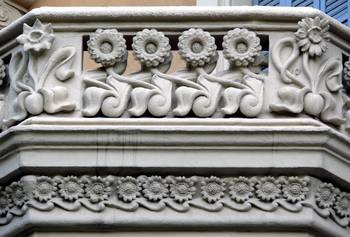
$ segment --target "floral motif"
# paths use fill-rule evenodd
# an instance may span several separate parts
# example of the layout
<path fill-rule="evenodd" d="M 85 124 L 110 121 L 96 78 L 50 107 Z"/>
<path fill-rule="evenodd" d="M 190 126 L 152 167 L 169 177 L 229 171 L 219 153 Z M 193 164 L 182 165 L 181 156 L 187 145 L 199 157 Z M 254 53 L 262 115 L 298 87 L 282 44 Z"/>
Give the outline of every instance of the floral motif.
<path fill-rule="evenodd" d="M 309 191 L 308 184 L 310 179 L 306 178 L 301 178 L 293 176 L 292 177 L 288 177 L 283 185 L 282 192 L 283 190 L 283 195 L 289 202 L 294 203 L 304 200 L 305 200 L 306 196 Z"/>
<path fill-rule="evenodd" d="M 350 61 L 348 61 L 344 63 L 343 76 L 343 80 L 344 88 L 348 91 L 350 92 Z"/>
<path fill-rule="evenodd" d="M 134 178 L 130 176 L 126 176 L 128 177 L 122 177 L 117 180 L 117 191 L 118 197 L 124 201 L 125 202 L 130 202 L 134 200 L 141 195 L 140 190 L 141 192 L 141 186 L 139 182 Z"/>
<path fill-rule="evenodd" d="M 59 194 L 64 200 L 69 201 L 74 201 L 78 199 L 83 196 L 83 185 L 81 181 L 75 176 L 67 176 L 62 179 L 59 185 Z"/>
<path fill-rule="evenodd" d="M 320 56 L 327 50 L 327 46 L 326 42 L 329 41 L 329 34 L 328 32 L 329 28 L 329 24 L 327 19 L 322 19 L 318 16 L 314 18 L 305 18 L 298 22 L 299 28 L 295 34 L 298 46 L 300 47 L 301 52 L 307 52 L 311 57 L 316 56 Z"/>
<path fill-rule="evenodd" d="M 90 56 L 95 62 L 100 63 L 104 66 L 108 67 L 112 66 L 121 61 L 124 60 L 127 53 L 126 42 L 122 34 L 115 29 L 110 29 L 106 30 L 98 29 L 90 38 L 90 39 L 87 43 Z"/>
<path fill-rule="evenodd" d="M 41 52 L 44 50 L 47 50 L 51 48 L 52 43 L 54 40 L 54 36 L 52 27 L 50 23 L 49 24 L 45 24 L 41 23 L 41 21 L 37 19 L 34 24 L 32 28 L 24 22 L 23 29 L 23 34 L 17 37 L 17 40 L 21 45 L 22 43 L 23 47 L 24 51 Z"/>
<path fill-rule="evenodd" d="M 203 199 L 207 201 L 209 203 L 214 203 L 221 199 L 224 195 L 225 188 L 225 184 L 222 180 L 217 177 L 213 176 L 209 177 L 207 177 L 202 181 L 201 192 Z"/>
<path fill-rule="evenodd" d="M 21 181 L 17 181 L 19 182 L 14 182 L 9 186 L 6 188 L 6 192 L 7 192 L 9 197 L 12 201 L 14 205 L 18 207 L 22 207 L 29 199 L 28 196 L 23 187 L 23 185 Z"/>
<path fill-rule="evenodd" d="M 56 197 L 57 184 L 54 180 L 46 176 L 41 176 L 37 178 L 37 181 L 35 187 L 33 191 L 33 197 L 40 202 L 46 202 L 53 198 L 55 195 Z"/>
<path fill-rule="evenodd" d="M 99 176 L 95 176 L 88 178 L 88 179 L 85 185 L 85 194 L 88 199 L 89 197 L 90 202 L 95 203 L 106 200 L 108 200 L 109 197 L 111 193 L 111 187 L 109 186 L 109 182 L 103 178 Z"/>
<path fill-rule="evenodd" d="M 138 32 L 133 39 L 133 43 L 132 45 L 134 57 L 138 60 L 146 67 L 156 67 L 170 59 L 171 55 L 171 48 L 169 43 L 169 39 L 161 32 L 154 29 L 148 30 L 150 29 L 145 29 L 142 31 Z"/>
<path fill-rule="evenodd" d="M 337 214 L 341 217 L 349 217 L 350 215 L 350 194 L 342 192 L 342 193 L 338 194 L 340 195 L 336 197 L 336 202 L 335 200 L 334 208 Z"/>
<path fill-rule="evenodd" d="M 172 181 L 170 185 L 170 197 L 174 198 L 174 200 L 180 203 L 191 200 L 196 191 L 196 189 L 194 186 L 194 181 L 191 179 L 190 179 L 183 177 L 175 177 Z"/>
<path fill-rule="evenodd" d="M 209 32 L 204 31 L 201 29 L 196 29 L 192 28 L 184 32 L 179 38 L 178 48 L 180 56 L 189 64 L 194 67 L 201 67 L 208 63 L 216 58 L 217 54 L 216 49 L 215 38 L 211 36 Z"/>
<path fill-rule="evenodd" d="M 267 177 L 262 177 L 258 182 L 256 186 L 256 193 L 257 197 L 263 201 L 270 202 L 280 197 L 281 191 L 281 185 L 279 180 L 274 178 L 274 177 L 269 176 Z"/>
<path fill-rule="evenodd" d="M 320 184 L 318 189 L 315 195 L 316 202 L 320 208 L 328 208 L 332 206 L 333 206 L 336 197 L 339 192 L 339 189 L 335 188 L 331 183 L 324 183 Z"/>
<path fill-rule="evenodd" d="M 168 185 L 164 179 L 163 179 L 159 176 L 151 176 L 146 179 L 142 186 L 144 187 L 143 193 L 146 198 L 151 201 L 158 201 L 168 196 Z"/>
<path fill-rule="evenodd" d="M 251 62 L 252 64 L 259 55 L 262 48 L 260 44 L 260 40 L 254 32 L 249 31 L 246 29 L 241 29 L 237 28 L 230 31 L 224 36 L 223 41 L 223 53 L 226 59 L 228 59 L 233 65 L 238 66 L 248 66 Z"/>
<path fill-rule="evenodd" d="M 1 58 L 0 61 L 0 85 L 1 85 L 3 84 L 3 80 L 6 76 L 6 67 L 3 60 Z"/>
<path fill-rule="evenodd" d="M 254 184 L 251 180 L 246 177 L 243 177 L 241 176 L 237 178 L 233 178 L 231 182 L 230 180 L 229 186 L 231 199 L 232 199 L 239 203 L 242 203 L 248 200 L 253 196 L 254 188 Z"/>
<path fill-rule="evenodd" d="M 0 216 L 6 216 L 11 206 L 11 198 L 10 200 L 6 192 L 0 187 Z"/>

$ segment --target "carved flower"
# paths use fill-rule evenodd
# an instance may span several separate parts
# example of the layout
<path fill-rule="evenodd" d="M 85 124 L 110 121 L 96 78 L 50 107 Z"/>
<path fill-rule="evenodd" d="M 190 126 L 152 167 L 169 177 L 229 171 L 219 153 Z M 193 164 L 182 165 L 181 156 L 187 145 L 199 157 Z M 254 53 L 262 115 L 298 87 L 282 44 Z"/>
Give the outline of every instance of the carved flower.
<path fill-rule="evenodd" d="M 122 177 L 117 180 L 117 191 L 118 197 L 124 201 L 125 202 L 130 202 L 134 200 L 139 196 L 141 195 L 140 190 L 141 192 L 141 186 L 137 179 L 134 178 L 130 176 L 126 176 L 128 177 Z"/>
<path fill-rule="evenodd" d="M 336 201 L 334 205 L 334 208 L 337 214 L 341 217 L 349 217 L 350 215 L 350 194 L 342 192 L 342 193 L 339 194 L 339 196 L 337 196 Z"/>
<path fill-rule="evenodd" d="M 143 193 L 146 198 L 151 201 L 158 201 L 168 196 L 168 185 L 165 180 L 164 180 L 159 176 L 152 176 L 147 178 L 142 186 L 144 187 Z"/>
<path fill-rule="evenodd" d="M 256 186 L 257 189 L 256 192 L 257 197 L 263 201 L 271 202 L 272 201 L 280 197 L 281 191 L 280 189 L 281 187 L 280 181 L 274 178 L 274 177 L 269 176 L 267 177 L 262 177 L 258 182 Z"/>
<path fill-rule="evenodd" d="M 41 21 L 37 19 L 34 24 L 32 28 L 25 23 L 24 22 L 23 29 L 23 34 L 17 37 L 17 41 L 21 44 L 23 45 L 24 52 L 30 50 L 36 52 L 41 52 L 41 51 L 50 49 L 53 41 L 54 41 L 54 36 L 52 27 L 50 23 L 49 24 L 45 24 L 41 23 Z"/>
<path fill-rule="evenodd" d="M 134 57 L 141 62 L 144 66 L 149 67 L 156 67 L 161 64 L 167 61 L 171 56 L 171 47 L 169 43 L 169 39 L 161 32 L 154 29 L 148 30 L 150 29 L 145 29 L 142 31 L 138 32 L 133 39 L 133 43 L 132 45 Z"/>
<path fill-rule="evenodd" d="M 225 188 L 225 184 L 220 178 L 213 176 L 209 177 L 207 177 L 202 181 L 201 192 L 203 199 L 207 201 L 209 203 L 214 203 L 221 199 L 224 195 Z"/>
<path fill-rule="evenodd" d="M 339 192 L 339 189 L 335 188 L 332 184 L 328 183 L 324 183 L 320 184 L 318 189 L 315 195 L 316 202 L 320 208 L 328 208 L 332 206 L 334 204 L 335 200 L 336 197 Z"/>
<path fill-rule="evenodd" d="M 311 56 L 320 56 L 326 51 L 327 47 L 326 41 L 329 41 L 329 35 L 328 31 L 329 27 L 328 19 L 322 19 L 318 16 L 314 18 L 305 18 L 298 22 L 299 28 L 295 34 L 298 46 L 302 52 L 307 52 Z"/>
<path fill-rule="evenodd" d="M 254 188 L 254 183 L 249 180 L 248 178 L 240 176 L 241 177 L 235 178 L 234 177 L 230 183 L 230 188 L 229 186 L 231 198 L 237 202 L 242 203 L 248 200 L 253 196 Z"/>
<path fill-rule="evenodd" d="M 180 203 L 191 200 L 196 191 L 196 189 L 194 186 L 194 181 L 191 179 L 183 177 L 175 177 L 172 181 L 170 185 L 170 197 L 174 198 L 174 200 Z"/>
<path fill-rule="evenodd" d="M 46 202 L 48 201 L 55 196 L 56 196 L 57 184 L 54 180 L 49 177 L 45 176 L 41 176 L 37 178 L 37 181 L 35 187 L 33 191 L 33 197 L 40 202 Z"/>
<path fill-rule="evenodd" d="M 12 201 L 14 205 L 18 207 L 22 207 L 29 199 L 28 196 L 23 187 L 23 185 L 21 181 L 17 182 L 13 182 L 10 186 L 6 187 L 6 192 L 7 192 L 9 197 Z"/>
<path fill-rule="evenodd" d="M 122 34 L 115 29 L 110 29 L 106 30 L 98 29 L 90 38 L 90 39 L 87 43 L 90 56 L 95 62 L 100 63 L 104 66 L 107 67 L 115 65 L 118 62 L 122 61 L 127 53 L 126 42 Z"/>
<path fill-rule="evenodd" d="M 0 187 L 0 216 L 6 216 L 6 215 L 8 212 L 12 204 L 11 205 L 11 200 L 8 196 L 6 192 Z"/>
<path fill-rule="evenodd" d="M 179 38 L 178 48 L 180 56 L 189 64 L 194 67 L 201 67 L 213 60 L 217 55 L 215 42 L 215 38 L 211 36 L 209 32 L 204 31 L 201 29 L 196 29 L 192 28 L 184 32 Z"/>
<path fill-rule="evenodd" d="M 246 29 L 241 29 L 237 28 L 230 31 L 224 36 L 223 41 L 223 51 L 224 57 L 230 61 L 230 62 L 236 66 L 247 66 L 255 61 L 256 57 L 260 54 L 261 49 L 260 40 L 254 32 L 249 31 Z"/>
<path fill-rule="evenodd" d="M 3 80 L 6 76 L 6 65 L 5 67 L 4 63 L 2 59 L 0 59 L 0 85 L 4 84 L 3 83 Z"/>
<path fill-rule="evenodd" d="M 103 178 L 99 176 L 92 176 L 94 177 L 89 177 L 86 184 L 85 185 L 85 194 L 88 199 L 89 197 L 90 202 L 95 203 L 106 200 L 108 200 L 109 197 L 111 193 L 111 187 L 109 186 L 109 182 Z"/>
<path fill-rule="evenodd" d="M 284 184 L 282 189 L 283 193 L 283 195 L 289 202 L 294 203 L 304 200 L 305 200 L 306 196 L 309 191 L 308 185 L 309 181 L 309 179 L 305 177 L 306 178 L 293 177 L 289 177 L 285 180 L 285 184 Z"/>
<path fill-rule="evenodd" d="M 344 86 L 347 91 L 350 91 L 350 61 L 346 61 L 348 62 L 345 62 L 343 72 L 343 77 L 344 81 L 343 79 Z"/>
<path fill-rule="evenodd" d="M 79 179 L 75 176 L 67 176 L 62 179 L 59 185 L 59 194 L 64 200 L 69 201 L 74 201 L 78 199 L 83 196 L 83 190 L 84 192 L 83 185 L 80 179 Z"/>

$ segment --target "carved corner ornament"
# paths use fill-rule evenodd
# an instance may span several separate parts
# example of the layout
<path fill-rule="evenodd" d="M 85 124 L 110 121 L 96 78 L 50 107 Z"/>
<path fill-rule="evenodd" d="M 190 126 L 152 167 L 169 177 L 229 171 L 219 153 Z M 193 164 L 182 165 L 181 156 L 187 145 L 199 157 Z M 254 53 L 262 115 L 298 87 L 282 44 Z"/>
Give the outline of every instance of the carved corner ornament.
<path fill-rule="evenodd" d="M 105 30 L 99 29 L 91 35 L 88 44 L 88 50 L 92 59 L 104 66 L 100 69 L 86 72 L 83 77 L 86 87 L 83 97 L 83 115 L 88 117 L 95 116 L 100 112 L 106 117 L 140 117 L 147 112 L 156 117 L 183 117 L 189 115 L 192 111 L 195 116 L 204 117 L 234 115 L 239 109 L 244 116 L 255 117 L 261 112 L 263 101 L 263 88 L 265 76 L 261 71 L 256 72 L 259 67 L 257 59 L 261 50 L 260 40 L 254 32 L 238 28 L 228 32 L 224 39 L 224 54 L 231 64 L 229 69 L 211 74 L 216 67 L 218 56 L 215 40 L 210 33 L 198 28 L 193 28 L 183 32 L 178 41 L 179 56 L 186 62 L 186 67 L 169 74 L 168 72 L 172 59 L 172 54 L 169 40 L 163 33 L 153 29 L 145 29 L 139 32 L 134 36 L 132 46 L 134 57 L 141 65 L 141 71 L 129 74 L 123 75 L 127 65 L 127 54 L 125 42 L 121 33 L 114 29 Z"/>
<path fill-rule="evenodd" d="M 0 188 L 0 225 L 5 225 L 15 218 L 25 215 L 28 209 L 35 209 L 39 211 L 46 212 L 59 208 L 69 212 L 74 212 L 84 208 L 92 212 L 102 212 L 107 208 L 117 209 L 121 212 L 136 212 L 140 207 L 153 212 L 158 212 L 169 208 L 176 212 L 187 212 L 194 208 L 200 209 L 211 212 L 219 212 L 224 209 L 241 212 L 248 212 L 254 208 L 264 212 L 274 212 L 280 209 L 295 213 L 301 212 L 305 208 L 311 208 L 321 217 L 334 222 L 345 229 L 349 226 L 350 216 L 350 194 L 342 191 L 330 183 L 323 182 L 316 178 L 308 176 L 253 176 L 249 177 L 243 176 L 232 177 L 200 176 L 185 177 L 181 176 L 146 176 L 142 175 L 137 177 L 129 176 L 93 176 L 87 175 L 79 176 L 35 176 L 29 175 Z"/>
<path fill-rule="evenodd" d="M 17 37 L 17 42 L 22 46 L 12 54 L 11 60 L 8 66 L 8 72 L 10 87 L 9 100 L 4 102 L 9 104 L 9 112 L 5 114 L 2 120 L 2 127 L 9 127 L 23 120 L 30 115 L 38 115 L 44 112 L 50 114 L 65 111 L 71 111 L 75 109 L 75 104 L 68 100 L 68 91 L 65 87 L 60 85 L 48 88 L 46 85 L 47 81 L 56 79 L 63 82 L 72 78 L 76 74 L 71 69 L 72 61 L 76 53 L 76 49 L 70 46 L 62 47 L 56 50 L 51 50 L 55 38 L 51 24 L 43 24 L 37 19 L 32 27 L 26 24 L 23 25 L 23 34 Z"/>
<path fill-rule="evenodd" d="M 280 79 L 284 85 L 278 91 L 278 97 L 281 103 L 275 103 L 269 106 L 273 112 L 279 112 L 284 111 L 298 114 L 303 112 L 311 116 L 316 117 L 327 123 L 330 123 L 338 126 L 346 122 L 343 111 L 345 100 L 342 99 L 343 88 L 342 83 L 342 63 L 341 59 L 333 57 L 324 57 L 327 50 L 327 41 L 329 41 L 329 25 L 328 21 L 317 16 L 314 18 L 305 18 L 298 22 L 299 28 L 293 37 L 282 38 L 272 48 L 271 56 L 272 62 L 279 74 Z"/>

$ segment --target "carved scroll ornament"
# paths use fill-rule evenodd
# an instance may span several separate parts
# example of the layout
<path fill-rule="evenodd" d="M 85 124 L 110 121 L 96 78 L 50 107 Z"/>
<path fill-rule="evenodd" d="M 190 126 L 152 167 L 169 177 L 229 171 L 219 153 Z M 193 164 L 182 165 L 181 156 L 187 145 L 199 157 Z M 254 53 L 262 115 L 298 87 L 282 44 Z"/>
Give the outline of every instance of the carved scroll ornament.
<path fill-rule="evenodd" d="M 224 55 L 232 64 L 229 70 L 209 74 L 215 69 L 218 57 L 215 40 L 209 33 L 201 29 L 189 29 L 180 36 L 178 46 L 180 56 L 186 63 L 186 68 L 170 74 L 166 73 L 170 67 L 172 56 L 169 40 L 164 34 L 154 29 L 146 29 L 137 33 L 133 39 L 132 47 L 134 56 L 140 63 L 142 67 L 141 71 L 127 75 L 123 75 L 127 64 L 127 54 L 125 42 L 121 33 L 114 29 L 110 30 L 100 30 L 91 36 L 88 45 L 91 58 L 103 66 L 102 70 L 98 70 L 87 72 L 84 77 L 86 88 L 83 99 L 84 103 L 83 116 L 94 116 L 100 111 L 107 117 L 133 116 L 138 117 L 143 115 L 148 111 L 151 115 L 159 117 L 170 116 L 186 116 L 192 111 L 197 117 L 223 116 L 235 114 L 239 109 L 245 116 L 254 117 L 260 113 L 263 101 L 263 87 L 265 76 L 261 72 L 260 67 L 257 62 L 261 49 L 260 40 L 254 33 L 244 29 L 235 29 L 227 33 L 223 41 Z"/>
<path fill-rule="evenodd" d="M 68 212 L 77 211 L 81 208 L 85 208 L 93 212 L 101 212 L 107 208 L 114 208 L 122 211 L 136 211 L 142 207 L 152 211 L 160 212 L 168 207 L 177 212 L 188 212 L 192 207 L 212 212 L 219 212 L 225 208 L 241 212 L 248 212 L 254 208 L 267 212 L 274 212 L 281 208 L 287 211 L 296 213 L 300 212 L 305 208 L 311 208 L 321 217 L 331 219 L 344 228 L 349 227 L 350 209 L 350 193 L 343 192 L 330 183 L 324 183 L 317 179 L 309 176 L 249 177 L 242 176 L 221 178 L 213 176 L 208 177 L 196 176 L 189 177 L 179 176 L 140 176 L 136 177 L 128 176 L 121 177 L 113 176 L 93 176 L 85 175 L 80 177 L 74 176 L 57 176 L 53 177 L 41 176 L 25 176 L 20 180 L 0 188 L 0 225 L 6 225 L 17 216 L 23 216 L 29 208 L 45 212 L 60 208 Z"/>

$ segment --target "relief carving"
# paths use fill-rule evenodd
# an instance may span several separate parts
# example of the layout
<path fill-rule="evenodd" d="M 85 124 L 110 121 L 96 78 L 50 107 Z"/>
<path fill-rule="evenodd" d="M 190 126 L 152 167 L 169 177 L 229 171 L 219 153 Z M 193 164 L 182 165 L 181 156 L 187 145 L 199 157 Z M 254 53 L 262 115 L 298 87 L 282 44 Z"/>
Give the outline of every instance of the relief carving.
<path fill-rule="evenodd" d="M 327 48 L 327 42 L 329 39 L 329 35 L 328 31 L 329 27 L 328 21 L 319 17 L 314 18 L 305 18 L 299 22 L 299 29 L 295 34 L 295 38 L 291 37 L 280 39 L 274 46 L 272 50 L 272 62 L 279 73 L 280 78 L 285 85 L 280 88 L 278 92 L 278 96 L 281 102 L 270 105 L 271 110 L 275 112 L 285 111 L 297 114 L 303 112 L 309 115 L 320 118 L 322 121 L 336 125 L 342 125 L 345 121 L 342 109 L 337 108 L 337 104 L 341 103 L 336 96 L 342 94 L 342 63 L 340 59 L 332 57 L 324 59 L 323 55 Z M 288 55 L 285 55 L 285 49 L 289 49 Z M 300 64 L 301 70 L 296 65 Z M 296 67 L 294 71 L 292 67 Z"/>
<path fill-rule="evenodd" d="M 17 41 L 24 47 L 13 53 L 9 66 L 10 89 L 16 94 L 14 101 L 7 102 L 12 104 L 9 114 L 3 119 L 2 123 L 3 127 L 7 127 L 23 120 L 29 115 L 38 115 L 44 112 L 52 114 L 63 111 L 71 111 L 75 109 L 75 104 L 68 100 L 68 90 L 62 86 L 55 86 L 51 88 L 47 88 L 45 84 L 49 80 L 55 79 L 63 82 L 71 78 L 76 74 L 71 69 L 72 60 L 76 52 L 74 47 L 67 46 L 56 50 L 47 57 L 47 52 L 51 47 L 54 41 L 54 36 L 51 24 L 43 24 L 37 19 L 32 28 L 24 23 L 23 30 L 23 34 L 17 37 Z"/>

